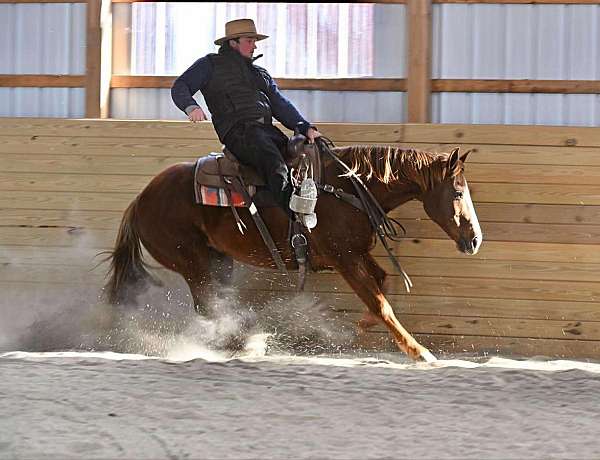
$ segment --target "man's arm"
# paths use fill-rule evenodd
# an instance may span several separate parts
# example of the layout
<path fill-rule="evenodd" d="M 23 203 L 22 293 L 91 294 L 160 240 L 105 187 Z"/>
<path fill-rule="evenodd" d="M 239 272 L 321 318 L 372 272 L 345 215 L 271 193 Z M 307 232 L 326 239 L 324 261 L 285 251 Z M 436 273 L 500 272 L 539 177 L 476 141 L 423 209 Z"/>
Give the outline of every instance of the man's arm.
<path fill-rule="evenodd" d="M 279 90 L 273 78 L 266 72 L 266 71 L 262 74 L 266 77 L 267 83 L 267 95 L 269 98 L 273 115 L 277 119 L 287 128 L 292 130 L 296 128 L 312 142 L 314 142 L 314 139 L 321 136 L 316 127 L 311 125 L 299 112 L 291 102 Z"/>
<path fill-rule="evenodd" d="M 212 65 L 207 56 L 199 59 L 180 76 L 175 81 L 171 89 L 171 97 L 176 106 L 190 117 L 195 110 L 200 109 L 200 114 L 205 115 L 197 102 L 193 97 L 196 92 L 209 82 L 212 72 Z"/>

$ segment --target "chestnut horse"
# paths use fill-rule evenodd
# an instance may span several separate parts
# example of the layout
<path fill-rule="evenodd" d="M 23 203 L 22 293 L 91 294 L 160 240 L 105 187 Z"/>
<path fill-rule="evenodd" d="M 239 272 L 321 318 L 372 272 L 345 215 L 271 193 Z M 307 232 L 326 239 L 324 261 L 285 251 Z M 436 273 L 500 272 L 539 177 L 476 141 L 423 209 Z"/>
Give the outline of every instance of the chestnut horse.
<path fill-rule="evenodd" d="M 266 247 L 247 209 L 240 209 L 239 215 L 247 227 L 245 234 L 240 234 L 230 208 L 195 204 L 193 190 L 194 162 L 175 164 L 157 175 L 126 209 L 111 257 L 111 276 L 105 288 L 109 301 L 114 304 L 128 302 L 151 277 L 142 259 L 141 243 L 157 262 L 183 276 L 189 286 L 198 313 L 205 313 L 206 299 L 220 276 L 219 261 L 233 259 L 243 263 L 266 268 L 276 268 L 270 252 Z M 451 154 L 420 151 L 389 146 L 352 146 L 332 149 L 359 176 L 386 213 L 413 199 L 421 201 L 428 216 L 444 230 L 462 253 L 476 254 L 482 242 L 482 235 L 464 175 L 464 162 L 469 152 L 460 156 L 457 148 Z M 435 360 L 434 356 L 408 333 L 397 319 L 384 293 L 386 274 L 370 253 L 375 243 L 375 234 L 366 214 L 331 194 L 321 194 L 317 203 L 318 225 L 307 235 L 309 242 L 309 263 L 312 270 L 334 269 L 339 272 L 367 307 L 358 327 L 365 329 L 381 322 L 385 324 L 400 349 L 414 359 Z M 288 241 L 289 234 L 288 217 L 277 207 L 259 209 L 288 269 L 297 271 L 298 267 Z M 354 194 L 353 187 L 348 177 L 341 174 L 338 165 L 331 159 L 324 161 L 324 172 L 321 182 Z"/>

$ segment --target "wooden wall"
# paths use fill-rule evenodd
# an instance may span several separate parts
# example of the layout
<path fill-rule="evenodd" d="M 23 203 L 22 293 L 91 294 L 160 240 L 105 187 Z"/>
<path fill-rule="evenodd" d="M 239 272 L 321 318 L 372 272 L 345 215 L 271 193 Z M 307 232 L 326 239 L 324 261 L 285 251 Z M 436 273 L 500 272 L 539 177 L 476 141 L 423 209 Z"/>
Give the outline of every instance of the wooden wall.
<path fill-rule="evenodd" d="M 393 143 L 446 151 L 454 146 L 477 149 L 470 156 L 466 171 L 484 235 L 484 243 L 477 257 L 459 255 L 453 244 L 425 215 L 419 203 L 410 203 L 393 213 L 409 231 L 406 240 L 394 246 L 416 287 L 409 296 L 403 290 L 401 280 L 394 274 L 390 299 L 404 325 L 434 351 L 600 358 L 600 130 L 595 128 L 565 128 L 476 125 L 322 125 L 321 130 L 338 144 Z M 210 123 L 120 121 L 0 118 L 0 290 L 57 289 L 74 284 L 100 289 L 105 267 L 92 271 L 94 254 L 112 246 L 122 211 L 153 175 L 174 162 L 188 161 L 219 147 Z M 307 288 L 316 292 L 350 324 L 360 316 L 361 304 L 337 274 L 310 275 Z M 364 338 L 364 345 L 385 349 L 391 344 L 380 328 Z M 374 249 L 382 264 L 393 273 L 381 250 Z M 275 284 L 272 289 L 291 290 L 289 286 Z"/>

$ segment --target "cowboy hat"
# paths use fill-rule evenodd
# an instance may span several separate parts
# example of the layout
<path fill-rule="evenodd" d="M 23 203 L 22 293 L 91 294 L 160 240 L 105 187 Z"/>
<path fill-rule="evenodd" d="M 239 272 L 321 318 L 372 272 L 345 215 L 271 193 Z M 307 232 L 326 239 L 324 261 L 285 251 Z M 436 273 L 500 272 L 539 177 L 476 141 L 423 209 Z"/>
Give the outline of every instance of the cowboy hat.
<path fill-rule="evenodd" d="M 266 35 L 258 34 L 253 19 L 238 19 L 230 21 L 225 24 L 225 36 L 214 41 L 215 45 L 220 45 L 229 40 L 244 37 L 249 37 L 254 38 L 258 41 L 269 37 Z"/>

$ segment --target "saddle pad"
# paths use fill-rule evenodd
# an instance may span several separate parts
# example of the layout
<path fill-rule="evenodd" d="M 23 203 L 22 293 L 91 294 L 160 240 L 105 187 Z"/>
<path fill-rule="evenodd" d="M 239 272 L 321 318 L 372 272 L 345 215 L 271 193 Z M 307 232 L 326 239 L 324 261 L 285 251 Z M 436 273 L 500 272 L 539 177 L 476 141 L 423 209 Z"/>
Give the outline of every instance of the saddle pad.
<path fill-rule="evenodd" d="M 224 188 L 213 187 L 204 185 L 200 185 L 200 204 L 214 206 L 227 207 L 231 205 Z M 247 207 L 241 194 L 232 190 L 231 193 L 231 198 L 235 207 Z M 248 192 L 251 197 L 256 193 L 256 187 L 253 185 L 248 185 L 247 188 Z"/>

